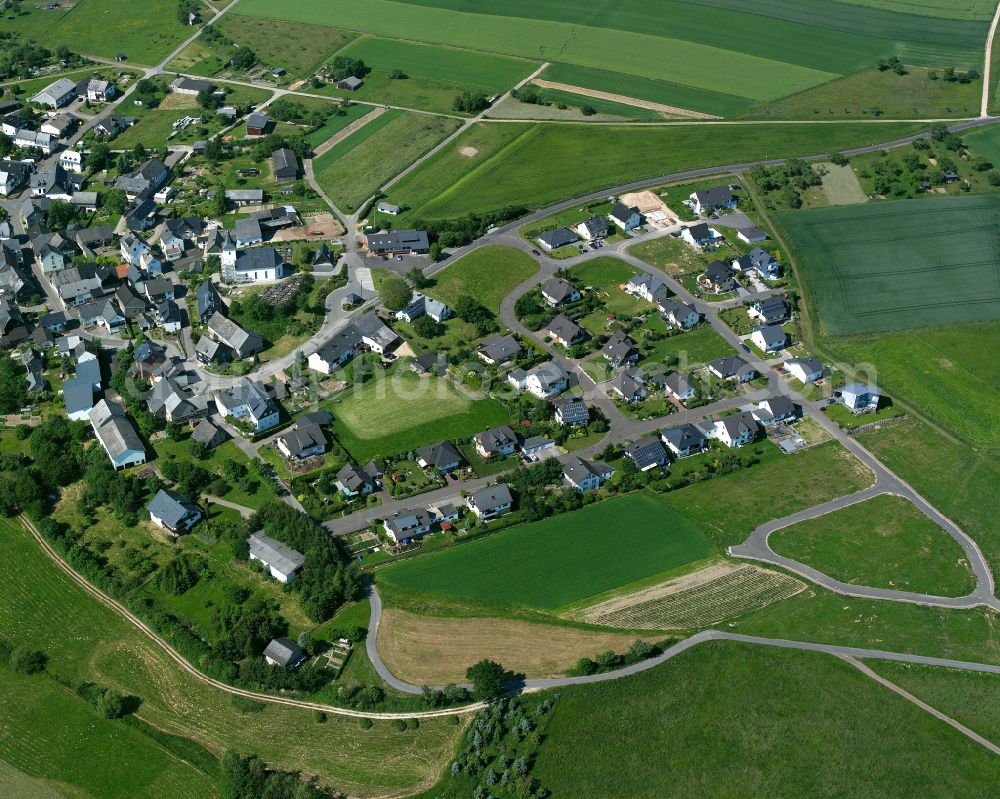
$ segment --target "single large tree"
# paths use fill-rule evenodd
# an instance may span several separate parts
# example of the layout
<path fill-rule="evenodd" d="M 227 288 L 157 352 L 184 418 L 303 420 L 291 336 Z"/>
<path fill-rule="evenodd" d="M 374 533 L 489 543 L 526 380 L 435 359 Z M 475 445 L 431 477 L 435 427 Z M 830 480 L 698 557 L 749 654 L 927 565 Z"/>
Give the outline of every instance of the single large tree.
<path fill-rule="evenodd" d="M 385 278 L 380 288 L 380 293 L 383 305 L 389 310 L 395 312 L 403 309 L 408 305 L 411 295 L 411 290 L 407 283 L 400 277 L 393 275 Z"/>
<path fill-rule="evenodd" d="M 473 684 L 475 696 L 480 700 L 490 701 L 503 696 L 505 683 L 509 675 L 500 663 L 488 659 L 484 659 L 467 669 L 466 676 Z"/>

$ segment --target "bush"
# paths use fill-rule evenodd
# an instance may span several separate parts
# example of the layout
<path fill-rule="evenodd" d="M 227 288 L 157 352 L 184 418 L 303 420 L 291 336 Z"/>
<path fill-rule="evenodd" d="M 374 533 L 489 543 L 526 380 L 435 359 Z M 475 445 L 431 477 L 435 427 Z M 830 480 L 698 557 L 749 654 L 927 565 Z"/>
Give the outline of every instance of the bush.
<path fill-rule="evenodd" d="M 362 729 L 371 729 L 374 725 L 373 720 L 367 717 L 363 717 L 359 719 L 359 724 Z"/>
<path fill-rule="evenodd" d="M 19 646 L 12 650 L 8 660 L 10 667 L 16 672 L 23 674 L 34 674 L 44 670 L 47 661 L 47 657 L 41 650 L 34 650 L 26 646 Z"/>

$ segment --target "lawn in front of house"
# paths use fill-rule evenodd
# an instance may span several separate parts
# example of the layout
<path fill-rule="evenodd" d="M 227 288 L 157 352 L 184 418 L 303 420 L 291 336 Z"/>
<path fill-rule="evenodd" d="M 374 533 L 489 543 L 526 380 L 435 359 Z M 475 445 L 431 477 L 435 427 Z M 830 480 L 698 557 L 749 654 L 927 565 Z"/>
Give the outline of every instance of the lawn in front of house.
<path fill-rule="evenodd" d="M 502 300 L 516 287 L 538 271 L 539 265 L 529 254 L 508 245 L 493 245 L 476 249 L 436 274 L 433 279 L 434 283 L 427 290 L 428 294 L 452 305 L 463 295 L 471 296 L 494 313 L 498 313 Z"/>

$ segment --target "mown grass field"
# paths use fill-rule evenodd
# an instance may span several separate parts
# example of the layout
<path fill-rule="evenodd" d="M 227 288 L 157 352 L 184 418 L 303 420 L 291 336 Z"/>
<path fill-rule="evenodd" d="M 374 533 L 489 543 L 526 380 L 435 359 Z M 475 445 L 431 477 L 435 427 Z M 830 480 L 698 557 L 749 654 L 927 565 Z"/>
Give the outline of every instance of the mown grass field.
<path fill-rule="evenodd" d="M 742 542 L 753 529 L 764 522 L 791 514 L 867 487 L 872 483 L 872 473 L 837 443 L 828 443 L 815 446 L 795 454 L 771 458 L 750 469 L 700 482 L 672 492 L 668 496 L 668 503 L 686 517 L 695 522 L 720 549 Z"/>
<path fill-rule="evenodd" d="M 322 62 L 355 38 L 355 33 L 327 29 L 319 36 L 314 26 L 294 22 L 260 18 L 229 12 L 216 23 L 219 30 L 239 45 L 249 47 L 258 57 L 260 63 L 269 67 L 278 66 L 284 67 L 292 77 L 305 78 L 313 74 Z"/>
<path fill-rule="evenodd" d="M 454 218 L 474 211 L 484 212 L 510 205 L 524 205 L 534 209 L 565 198 L 596 192 L 615 185 L 692 168 L 835 151 L 890 140 L 920 130 L 919 124 L 782 125 L 780 132 L 765 125 L 729 126 L 713 129 L 708 137 L 703 126 L 644 127 L 608 126 L 597 128 L 573 125 L 490 123 L 508 129 L 502 134 L 505 140 L 490 157 L 466 161 L 463 172 L 455 168 L 455 161 L 424 164 L 391 191 L 394 201 L 413 209 L 412 217 L 425 219 Z M 483 134 L 466 132 L 455 143 L 456 152 L 468 144 L 470 136 Z"/>
<path fill-rule="evenodd" d="M 141 698 L 138 716 L 167 733 L 193 739 L 217 755 L 228 749 L 256 753 L 275 766 L 317 775 L 324 783 L 356 796 L 380 796 L 412 790 L 440 771 L 451 752 L 459 729 L 444 721 L 423 720 L 418 730 L 400 732 L 387 723 L 376 723 L 372 729 L 362 731 L 355 720 L 331 716 L 325 724 L 316 724 L 311 711 L 269 704 L 259 712 L 244 714 L 236 710 L 227 695 L 194 680 L 137 630 L 87 594 L 53 565 L 37 544 L 13 519 L 0 522 L 0 551 L 8 562 L 19 564 L 6 581 L 4 602 L 0 606 L 0 636 L 15 645 L 26 644 L 42 649 L 49 657 L 48 671 L 64 680 L 95 682 Z M 58 731 L 31 725 L 35 759 L 49 761 L 75 753 L 84 764 L 87 742 L 69 735 L 52 745 L 71 747 L 69 753 L 51 752 L 37 741 Z M 169 788 L 149 795 L 171 799 L 175 795 Z M 123 752 L 113 748 L 106 756 L 120 760 Z"/>
<path fill-rule="evenodd" d="M 533 774 L 557 797 L 631 796 L 641 799 L 664 796 L 866 797 L 884 799 L 906 795 L 925 795 L 930 784 L 936 797 L 966 797 L 987 794 L 1000 776 L 1000 761 L 983 748 L 843 662 L 826 655 L 720 642 L 703 644 L 658 667 L 635 676 L 591 686 L 563 688 L 547 727 Z"/>
<path fill-rule="evenodd" d="M 19 15 L 3 14 L 3 30 L 22 33 L 26 37 L 53 48 L 64 44 L 73 51 L 111 58 L 122 52 L 132 63 L 154 65 L 196 30 L 181 24 L 177 17 L 177 4 L 172 0 L 147 0 L 140 4 L 124 4 L 119 0 L 78 0 L 59 9 L 47 10 L 43 4 L 23 3 Z"/>
<path fill-rule="evenodd" d="M 368 130 L 371 125 L 378 126 L 391 111 L 346 139 L 320 158 L 315 166 L 317 181 L 340 207 L 352 211 L 377 192 L 381 186 L 455 130 L 460 123 L 455 119 L 416 114 L 404 114 L 394 117 L 373 131 Z M 354 139 L 354 135 L 361 135 L 363 139 L 345 153 L 341 152 L 340 145 Z"/>
<path fill-rule="evenodd" d="M 371 380 L 347 391 L 327 404 L 334 416 L 334 430 L 339 441 L 357 462 L 363 463 L 375 456 L 395 454 L 447 439 L 470 437 L 481 430 L 508 422 L 507 413 L 499 403 L 491 399 L 473 399 L 461 393 L 445 379 L 418 376 L 406 367 L 399 367 L 385 377 Z"/>
<path fill-rule="evenodd" d="M 891 495 L 882 495 L 823 516 L 781 529 L 770 536 L 770 543 L 776 552 L 814 567 L 834 578 L 847 583 L 946 596 L 963 596 L 975 589 L 975 580 L 961 547 L 948 534 L 905 499 Z"/>
<path fill-rule="evenodd" d="M 774 3 L 748 13 L 746 5 L 735 0 L 662 1 L 638 14 L 610 14 L 599 8 L 583 9 L 565 0 L 516 1 L 505 4 L 500 16 L 494 8 L 467 0 L 421 0 L 409 3 L 386 0 L 328 0 L 319 4 L 305 0 L 291 0 L 278 9 L 265 0 L 246 0 L 240 13 L 332 26 L 336 23 L 377 35 L 563 63 L 603 71 L 613 64 L 619 74 L 657 81 L 661 92 L 671 83 L 694 95 L 707 90 L 710 104 L 721 94 L 752 101 L 775 99 L 871 66 L 877 59 L 897 52 L 910 63 L 933 66 L 979 64 L 987 23 L 980 19 L 940 19 L 824 0 L 804 0 L 793 5 Z"/>
<path fill-rule="evenodd" d="M 388 568 L 379 574 L 380 580 L 410 592 L 452 596 L 550 611 L 708 557 L 715 551 L 695 525 L 653 495 L 635 494 L 592 505 L 575 512 L 528 524 Z"/>
<path fill-rule="evenodd" d="M 462 295 L 472 296 L 492 312 L 498 313 L 502 300 L 516 287 L 536 273 L 539 267 L 538 262 L 526 253 L 514 247 L 503 245 L 496 245 L 477 249 L 435 275 L 433 286 L 428 289 L 428 293 L 452 305 Z"/>
<path fill-rule="evenodd" d="M 141 797 L 169 799 L 208 799 L 219 796 L 216 773 L 208 774 L 173 753 L 131 724 L 101 718 L 84 700 L 45 675 L 27 677 L 14 673 L 4 663 L 0 671 L 5 693 L 0 704 L 0 722 L 6 734 L 0 739 L 0 761 L 5 766 L 0 773 L 0 787 L 6 796 L 45 799 L 76 795 L 108 799 Z"/>
<path fill-rule="evenodd" d="M 346 113 L 342 116 L 331 116 L 326 123 L 309 134 L 307 138 L 313 148 L 318 147 L 339 132 L 371 112 L 371 107 L 362 105 L 351 105 L 346 109 Z"/>
<path fill-rule="evenodd" d="M 790 233 L 799 254 L 799 270 L 819 311 L 820 332 L 833 336 L 872 333 L 1000 318 L 1000 242 L 994 234 L 1000 222 L 1000 198 L 968 196 L 928 199 L 916 204 L 902 200 L 871 205 L 819 208 L 778 214 L 781 222 Z"/>

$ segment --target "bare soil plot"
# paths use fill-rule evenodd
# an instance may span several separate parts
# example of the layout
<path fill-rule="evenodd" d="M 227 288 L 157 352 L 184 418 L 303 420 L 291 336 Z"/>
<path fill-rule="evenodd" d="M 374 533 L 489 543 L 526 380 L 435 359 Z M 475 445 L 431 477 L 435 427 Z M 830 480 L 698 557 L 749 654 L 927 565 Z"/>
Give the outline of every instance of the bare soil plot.
<path fill-rule="evenodd" d="M 787 575 L 752 565 L 721 562 L 637 592 L 605 601 L 584 610 L 580 615 L 583 621 L 610 626 L 650 629 L 687 629 L 709 625 L 762 608 L 795 595 L 805 588 L 804 583 Z"/>
<path fill-rule="evenodd" d="M 275 233 L 271 241 L 291 241 L 305 239 L 312 240 L 317 242 L 339 236 L 345 232 L 341 223 L 329 212 L 320 212 L 304 215 L 304 225 L 280 230 Z"/>
<path fill-rule="evenodd" d="M 582 657 L 592 657 L 608 648 L 623 653 L 637 636 L 610 632 L 605 633 L 501 618 L 453 618 L 421 616 L 395 609 L 388 609 L 383 612 L 378 632 L 378 649 L 385 663 L 395 676 L 415 684 L 446 684 L 450 682 L 464 682 L 467 667 L 483 658 L 493 659 L 516 672 L 524 672 L 529 678 L 559 676 L 570 668 Z"/>

